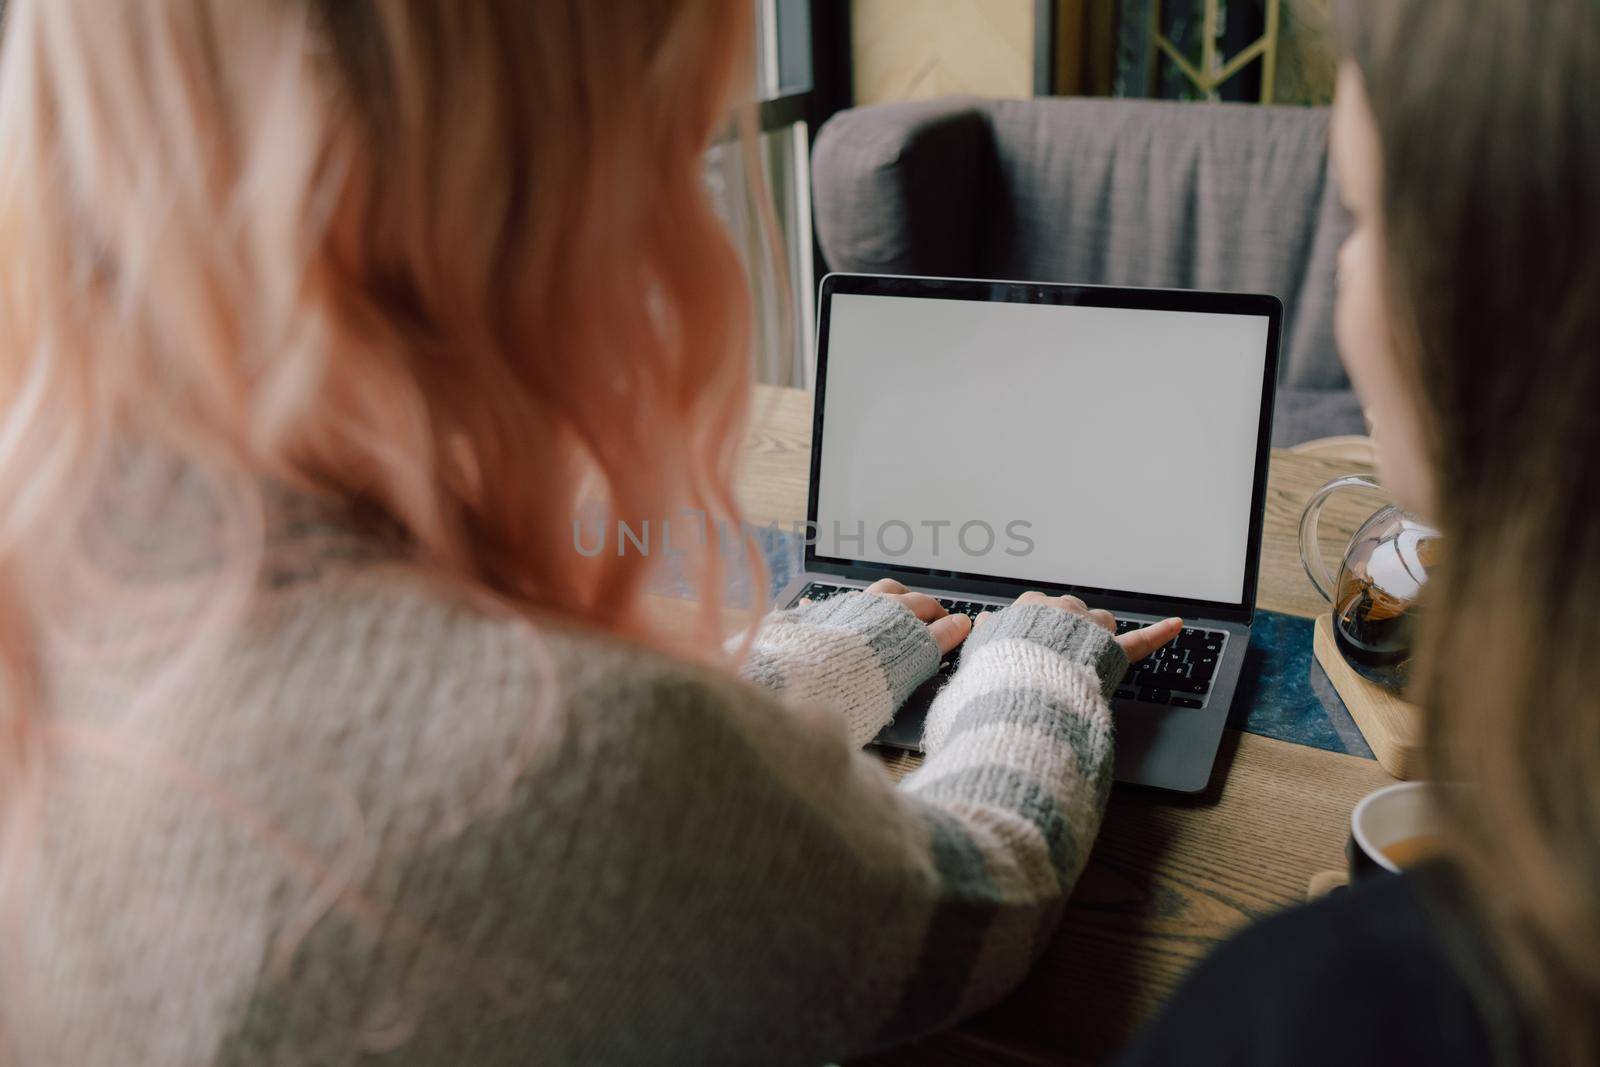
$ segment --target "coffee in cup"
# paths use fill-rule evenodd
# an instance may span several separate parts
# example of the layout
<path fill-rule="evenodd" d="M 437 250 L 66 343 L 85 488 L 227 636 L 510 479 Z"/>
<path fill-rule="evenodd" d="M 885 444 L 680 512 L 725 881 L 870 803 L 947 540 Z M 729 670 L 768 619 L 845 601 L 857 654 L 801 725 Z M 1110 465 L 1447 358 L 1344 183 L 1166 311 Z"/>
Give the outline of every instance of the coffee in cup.
<path fill-rule="evenodd" d="M 1438 801 L 1439 786 L 1424 781 L 1391 785 L 1366 796 L 1352 812 L 1350 838 L 1346 850 L 1351 881 L 1401 872 L 1437 856 L 1443 848 L 1443 820 Z"/>

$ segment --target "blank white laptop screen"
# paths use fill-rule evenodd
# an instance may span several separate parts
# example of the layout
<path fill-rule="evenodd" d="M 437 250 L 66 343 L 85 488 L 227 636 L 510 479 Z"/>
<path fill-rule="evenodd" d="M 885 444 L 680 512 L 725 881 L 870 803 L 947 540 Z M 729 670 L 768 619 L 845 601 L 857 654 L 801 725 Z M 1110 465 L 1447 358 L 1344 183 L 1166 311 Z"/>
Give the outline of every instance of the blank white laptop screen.
<path fill-rule="evenodd" d="M 1269 325 L 1267 316 L 864 295 L 833 294 L 830 311 L 815 538 L 819 556 L 1233 604 L 1242 600 Z"/>

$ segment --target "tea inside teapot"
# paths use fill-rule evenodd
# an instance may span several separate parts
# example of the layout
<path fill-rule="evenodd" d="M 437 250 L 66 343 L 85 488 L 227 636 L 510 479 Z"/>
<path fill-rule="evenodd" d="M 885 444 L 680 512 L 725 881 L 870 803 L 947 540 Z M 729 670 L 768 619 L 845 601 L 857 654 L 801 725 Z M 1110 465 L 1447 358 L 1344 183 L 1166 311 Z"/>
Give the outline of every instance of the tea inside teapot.
<path fill-rule="evenodd" d="M 1434 531 L 1406 517 L 1399 509 L 1390 507 L 1379 512 L 1355 535 L 1341 565 L 1334 600 L 1334 637 L 1343 656 L 1358 672 L 1384 685 L 1404 686 L 1413 644 L 1414 604 L 1438 555 L 1438 536 Z"/>
<path fill-rule="evenodd" d="M 1333 606 L 1333 631 L 1336 645 L 1346 661 L 1361 675 L 1396 690 L 1405 686 L 1412 651 L 1415 604 L 1439 555 L 1439 533 L 1392 504 L 1372 514 L 1350 539 L 1334 580 L 1323 560 L 1317 540 L 1317 521 L 1323 504 L 1337 490 L 1349 487 L 1381 489 L 1366 476 L 1353 475 L 1331 481 L 1312 496 L 1302 516 L 1300 535 L 1301 560 L 1313 584 Z"/>

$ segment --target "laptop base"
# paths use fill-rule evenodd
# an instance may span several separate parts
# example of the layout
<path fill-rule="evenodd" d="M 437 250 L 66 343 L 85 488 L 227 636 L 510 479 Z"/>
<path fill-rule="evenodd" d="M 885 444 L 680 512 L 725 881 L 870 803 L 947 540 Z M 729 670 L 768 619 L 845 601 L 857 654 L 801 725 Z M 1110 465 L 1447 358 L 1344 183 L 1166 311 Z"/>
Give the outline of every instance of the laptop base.
<path fill-rule="evenodd" d="M 1112 701 L 1116 781 L 1183 793 L 1199 793 L 1207 787 L 1235 691 L 1249 637 L 1248 625 L 1207 620 L 1191 620 L 1191 624 L 1228 633 L 1211 691 L 1201 709 L 1150 704 L 1116 697 Z M 879 747 L 920 753 L 924 722 L 928 707 L 959 664 L 959 650 L 941 664 L 937 673 L 916 689 L 873 743 Z M 813 584 L 850 587 L 857 584 L 834 575 L 806 574 L 793 580 L 776 603 L 789 607 Z M 938 597 L 950 596 L 933 586 L 916 589 Z"/>

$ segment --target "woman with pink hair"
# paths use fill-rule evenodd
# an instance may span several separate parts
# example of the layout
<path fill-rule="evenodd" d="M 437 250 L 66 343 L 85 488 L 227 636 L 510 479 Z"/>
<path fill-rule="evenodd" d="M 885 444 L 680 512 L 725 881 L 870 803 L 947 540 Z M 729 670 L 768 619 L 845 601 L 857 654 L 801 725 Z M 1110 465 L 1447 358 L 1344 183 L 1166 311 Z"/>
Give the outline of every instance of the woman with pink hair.
<path fill-rule="evenodd" d="M 717 559 L 699 560 L 700 609 L 664 631 L 643 611 L 646 557 L 574 552 L 571 524 L 586 506 L 631 523 L 693 510 L 732 521 L 731 469 L 748 408 L 750 316 L 742 267 L 704 193 L 703 160 L 748 76 L 749 0 L 119 0 L 12 0 L 0 66 L 0 1053 L 17 1063 L 350 1063 L 382 1050 L 401 1063 L 813 1063 L 923 1033 L 990 1004 L 1018 979 L 1048 935 L 1095 836 L 1109 785 L 1111 726 L 1105 695 L 1133 657 L 1171 637 L 1175 621 L 1118 641 L 1080 602 L 1030 595 L 980 628 L 930 716 L 927 764 L 898 787 L 861 748 L 969 630 L 930 599 L 891 585 L 773 616 L 732 658 L 722 649 Z"/>

